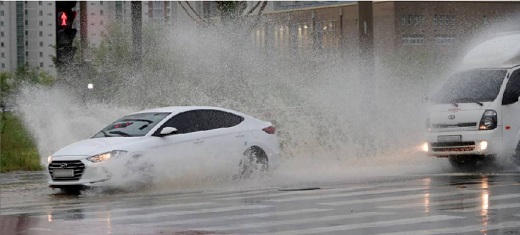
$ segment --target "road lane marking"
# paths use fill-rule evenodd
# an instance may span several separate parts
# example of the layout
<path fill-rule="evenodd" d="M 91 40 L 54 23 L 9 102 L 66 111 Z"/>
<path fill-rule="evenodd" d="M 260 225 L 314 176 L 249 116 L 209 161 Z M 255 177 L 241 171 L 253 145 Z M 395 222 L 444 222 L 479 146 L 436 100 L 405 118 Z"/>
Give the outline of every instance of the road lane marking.
<path fill-rule="evenodd" d="M 445 215 L 437 215 L 433 216 L 414 218 L 402 219 L 386 221 L 382 221 L 363 223 L 345 225 L 333 226 L 320 227 L 307 229 L 284 231 L 274 233 L 270 232 L 261 234 L 284 235 L 290 235 L 313 234 L 320 234 L 324 233 L 335 232 L 366 228 L 386 227 L 389 226 L 404 225 L 424 223 L 431 222 L 435 222 L 465 218 L 465 217 Z M 348 234 L 347 232 L 342 234 Z"/>
<path fill-rule="evenodd" d="M 357 204 L 367 203 L 380 202 L 392 201 L 401 200 L 422 199 L 423 198 L 428 194 L 426 193 L 422 193 L 420 194 L 416 194 L 401 196 L 380 197 L 376 198 L 366 199 L 362 199 L 342 201 L 323 203 L 316 203 L 322 205 L 335 206 L 339 206 Z M 450 192 L 440 193 L 435 193 L 431 195 L 430 194 L 430 198 L 436 197 L 456 195 L 470 193 L 477 193 L 480 191 L 470 190 L 465 190 L 463 191 Z"/>
<path fill-rule="evenodd" d="M 379 206 L 379 208 L 392 209 L 402 209 L 418 207 L 430 206 L 441 206 L 453 204 L 458 203 L 481 202 L 482 198 L 480 197 L 476 197 L 478 198 L 473 198 L 463 199 L 453 200 L 434 202 L 428 202 L 430 203 L 426 204 L 423 202 L 405 204 L 397 205 L 383 206 Z M 520 197 L 520 194 L 508 194 L 506 195 L 492 196 L 488 199 L 491 201 L 496 201 L 509 199 L 518 198 Z M 429 197 L 434 197 L 437 195 L 435 194 L 434 194 Z"/>
<path fill-rule="evenodd" d="M 516 208 L 520 207 L 520 203 L 509 203 L 507 204 L 502 204 L 489 206 L 487 210 L 506 209 L 512 208 Z M 472 212 L 481 211 L 486 210 L 480 207 L 475 207 L 477 208 L 472 208 L 454 209 L 446 210 L 444 211 L 453 212 Z"/>
<path fill-rule="evenodd" d="M 268 192 L 267 191 L 265 195 L 260 195 L 252 197 L 247 197 L 247 199 L 252 199 L 257 198 L 261 199 L 267 197 L 273 198 L 276 197 L 280 197 L 296 195 L 308 195 L 324 193 L 339 192 L 351 192 L 355 190 L 360 190 L 365 189 L 376 188 L 372 186 L 370 187 L 360 187 L 342 188 L 320 189 L 312 190 L 290 191 L 277 191 L 277 193 L 272 192 Z M 244 197 L 242 196 L 238 196 L 234 197 L 228 197 L 216 199 L 219 200 L 237 200 L 244 199 Z"/>
<path fill-rule="evenodd" d="M 266 218 L 274 216 L 300 215 L 303 214 L 321 212 L 330 211 L 333 209 L 322 209 L 314 208 L 312 209 L 304 209 L 287 211 L 273 212 L 261 213 L 255 214 L 235 215 L 225 216 L 221 216 L 209 218 L 191 219 L 180 220 L 160 222 L 156 223 L 147 223 L 144 225 L 153 227 L 160 226 L 180 225 L 189 224 L 193 224 L 211 222 L 223 221 L 240 219 L 261 218 Z"/>
<path fill-rule="evenodd" d="M 342 215 L 326 216 L 315 218 L 309 218 L 286 220 L 276 221 L 251 223 L 235 225 L 216 226 L 210 227 L 197 227 L 196 230 L 213 231 L 225 231 L 246 229 L 257 228 L 270 227 L 284 225 L 292 225 L 309 223 L 316 222 L 325 222 L 338 220 L 358 218 L 385 215 L 396 214 L 391 212 L 361 212 L 363 213 L 358 213 L 346 215 Z"/>
<path fill-rule="evenodd" d="M 520 221 L 508 221 L 506 222 L 502 222 L 495 224 L 486 225 L 486 226 L 479 224 L 460 227 L 453 227 L 437 229 L 419 230 L 388 233 L 376 234 L 379 235 L 419 235 L 454 234 L 458 234 L 463 233 L 476 232 L 479 234 L 487 234 L 491 230 L 503 229 L 516 228 L 520 228 Z"/>
<path fill-rule="evenodd" d="M 393 189 L 376 190 L 368 191 L 352 192 L 327 195 L 308 196 L 296 197 L 292 197 L 284 199 L 276 199 L 268 200 L 266 201 L 277 202 L 285 202 L 294 201 L 309 200 L 320 199 L 339 198 L 341 197 L 360 196 L 378 194 L 389 193 L 402 192 L 413 191 L 424 190 L 427 188 L 421 187 L 419 188 L 409 188 L 401 189 L 403 188 Z"/>
<path fill-rule="evenodd" d="M 126 215 L 118 216 L 111 212 L 111 221 L 121 220 L 140 219 L 144 218 L 149 219 L 157 217 L 170 216 L 174 216 L 189 215 L 209 213 L 220 212 L 226 212 L 242 210 L 247 210 L 260 209 L 271 208 L 274 206 L 268 205 L 247 205 L 243 206 L 222 207 L 205 209 L 201 209 L 181 211 L 164 212 L 149 214 L 140 214 Z M 94 218 L 89 219 L 83 219 L 82 221 L 88 222 L 97 221 L 106 221 L 106 219 Z"/>

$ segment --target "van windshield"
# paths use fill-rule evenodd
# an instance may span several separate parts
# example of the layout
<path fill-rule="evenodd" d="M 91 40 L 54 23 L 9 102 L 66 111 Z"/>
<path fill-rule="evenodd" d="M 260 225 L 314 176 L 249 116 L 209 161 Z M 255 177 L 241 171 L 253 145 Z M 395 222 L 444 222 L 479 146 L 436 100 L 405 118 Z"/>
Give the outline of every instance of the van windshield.
<path fill-rule="evenodd" d="M 434 103 L 446 104 L 453 103 L 457 103 L 490 102 L 494 101 L 497 97 L 506 74 L 506 70 L 473 70 L 459 73 L 452 75 L 437 92 L 432 99 Z"/>

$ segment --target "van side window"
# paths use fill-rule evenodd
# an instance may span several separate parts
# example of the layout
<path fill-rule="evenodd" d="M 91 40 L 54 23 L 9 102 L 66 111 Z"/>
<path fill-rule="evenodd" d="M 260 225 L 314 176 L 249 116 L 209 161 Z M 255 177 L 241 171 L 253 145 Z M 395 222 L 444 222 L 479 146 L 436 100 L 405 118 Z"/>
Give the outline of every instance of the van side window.
<path fill-rule="evenodd" d="M 505 105 L 512 104 L 518 102 L 518 98 L 520 95 L 520 69 L 514 72 L 511 76 L 507 84 L 504 94 L 502 104 Z"/>

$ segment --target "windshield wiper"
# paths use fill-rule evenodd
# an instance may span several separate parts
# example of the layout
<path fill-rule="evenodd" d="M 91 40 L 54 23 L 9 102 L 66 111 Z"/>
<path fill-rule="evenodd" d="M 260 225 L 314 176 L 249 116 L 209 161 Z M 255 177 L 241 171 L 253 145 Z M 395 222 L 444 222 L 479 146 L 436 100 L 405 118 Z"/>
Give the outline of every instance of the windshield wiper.
<path fill-rule="evenodd" d="M 483 106 L 483 103 L 473 98 L 468 97 L 464 97 L 464 98 L 457 99 L 457 101 L 461 102 L 465 101 L 475 103 L 481 106 Z"/>
<path fill-rule="evenodd" d="M 111 134 L 115 134 L 120 135 L 126 137 L 131 137 L 133 136 L 129 134 L 121 131 L 111 131 L 107 133 Z"/>

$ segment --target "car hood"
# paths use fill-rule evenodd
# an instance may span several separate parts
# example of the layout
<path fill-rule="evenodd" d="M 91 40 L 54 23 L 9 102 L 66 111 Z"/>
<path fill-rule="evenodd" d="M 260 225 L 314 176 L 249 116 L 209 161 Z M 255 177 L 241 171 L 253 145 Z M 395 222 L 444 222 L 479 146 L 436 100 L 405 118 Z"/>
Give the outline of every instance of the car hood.
<path fill-rule="evenodd" d="M 488 107 L 490 107 L 491 102 L 485 102 L 482 107 L 477 104 L 459 104 L 458 108 L 453 105 L 449 104 L 441 104 L 433 105 L 430 109 L 429 116 L 430 122 L 432 126 L 433 131 L 451 131 L 458 130 L 465 131 L 463 130 L 469 131 L 478 130 L 478 125 L 483 114 Z"/>
<path fill-rule="evenodd" d="M 109 137 L 105 138 L 93 138 L 80 141 L 71 144 L 59 150 L 53 154 L 53 157 L 68 156 L 90 156 L 114 150 L 126 150 L 126 147 L 140 140 L 143 137 Z"/>

